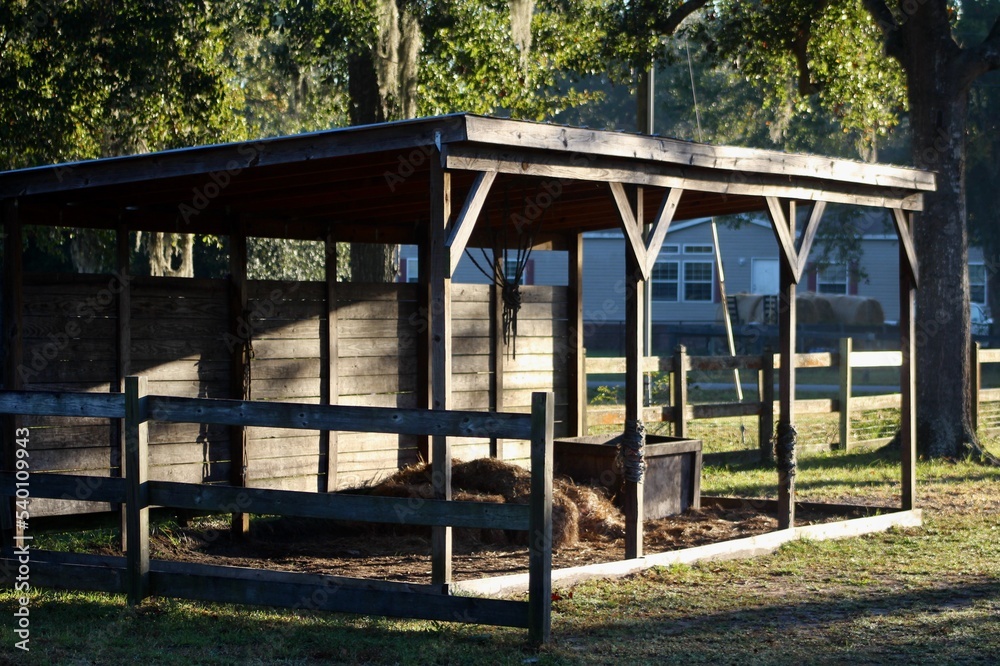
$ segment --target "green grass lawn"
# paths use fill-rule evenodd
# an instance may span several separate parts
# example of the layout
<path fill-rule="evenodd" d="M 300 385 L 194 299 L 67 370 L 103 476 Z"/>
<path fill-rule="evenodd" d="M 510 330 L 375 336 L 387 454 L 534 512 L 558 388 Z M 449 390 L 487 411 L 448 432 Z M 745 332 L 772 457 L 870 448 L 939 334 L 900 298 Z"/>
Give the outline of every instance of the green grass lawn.
<path fill-rule="evenodd" d="M 15 650 L 12 630 L 3 631 L 0 664 L 490 664 L 932 664 L 993 664 L 1000 646 L 1000 470 L 969 463 L 921 462 L 918 467 L 920 503 L 925 509 L 925 525 L 851 540 L 790 543 L 771 556 L 654 570 L 625 580 L 592 582 L 561 590 L 554 606 L 552 643 L 536 651 L 526 645 L 524 631 L 445 623 L 393 620 L 326 613 L 300 613 L 262 608 L 153 599 L 134 610 L 127 607 L 122 596 L 41 591 L 31 593 L 31 652 Z M 898 502 L 898 461 L 892 454 L 862 452 L 813 456 L 802 459 L 796 482 L 803 500 Z M 766 496 L 773 493 L 774 471 L 758 464 L 706 468 L 702 485 L 706 493 Z M 7 590 L 0 594 L 0 622 L 12 623 L 15 601 Z"/>

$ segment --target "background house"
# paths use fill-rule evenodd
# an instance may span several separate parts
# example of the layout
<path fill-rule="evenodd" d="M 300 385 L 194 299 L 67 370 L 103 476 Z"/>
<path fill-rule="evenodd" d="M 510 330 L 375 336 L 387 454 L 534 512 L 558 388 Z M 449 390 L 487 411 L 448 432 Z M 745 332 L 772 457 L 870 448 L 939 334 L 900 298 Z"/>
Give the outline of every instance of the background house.
<path fill-rule="evenodd" d="M 714 352 L 722 342 L 722 299 L 717 276 L 710 217 L 672 224 L 652 273 L 650 298 L 654 353 L 666 353 L 682 338 L 698 347 L 706 343 Z M 853 263 L 838 263 L 834 254 L 825 258 L 822 237 L 815 244 L 799 291 L 864 296 L 880 302 L 887 326 L 894 324 L 899 316 L 898 275 L 899 245 L 890 217 L 882 210 L 866 209 L 853 220 L 860 237 L 861 258 Z M 615 352 L 624 328 L 624 304 L 625 241 L 619 229 L 584 234 L 584 297 L 585 344 L 592 353 Z M 737 221 L 719 219 L 717 227 L 727 293 L 778 294 L 778 247 L 768 219 L 747 217 Z M 524 271 L 523 283 L 531 285 L 566 285 L 566 252 L 533 251 Z M 970 300 L 985 308 L 987 304 L 987 275 L 980 248 L 969 248 Z M 403 246 L 400 255 L 400 281 L 416 281 L 417 269 L 416 246 Z M 468 256 L 464 256 L 454 277 L 455 282 L 484 283 L 488 281 Z M 838 330 L 811 330 L 821 338 L 826 331 L 833 339 L 843 334 L 880 336 L 892 343 L 895 334 L 890 330 L 855 331 L 849 327 L 832 327 Z M 476 250 L 475 259 L 487 268 L 491 257 Z M 511 254 L 507 272 L 512 274 L 514 261 Z M 803 341 L 807 347 L 812 344 L 808 335 Z"/>

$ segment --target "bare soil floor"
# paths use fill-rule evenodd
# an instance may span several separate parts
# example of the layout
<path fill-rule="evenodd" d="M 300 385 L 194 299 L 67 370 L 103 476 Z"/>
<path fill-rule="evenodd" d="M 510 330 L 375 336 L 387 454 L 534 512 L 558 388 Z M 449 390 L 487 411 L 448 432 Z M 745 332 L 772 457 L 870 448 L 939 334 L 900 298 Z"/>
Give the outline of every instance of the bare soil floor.
<path fill-rule="evenodd" d="M 152 541 L 152 557 L 161 559 L 422 583 L 430 583 L 430 536 L 429 529 L 347 525 L 307 519 L 259 518 L 252 523 L 250 535 L 242 540 L 233 539 L 219 518 L 192 522 L 188 527 L 156 527 Z M 644 545 L 646 553 L 664 552 L 765 533 L 776 529 L 777 520 L 749 505 L 738 510 L 712 507 L 646 523 Z M 453 571 L 456 581 L 527 572 L 527 547 L 509 542 L 504 534 L 486 534 L 466 529 L 455 529 Z M 624 559 L 624 550 L 621 538 L 583 538 L 554 552 L 553 568 L 565 568 Z M 798 510 L 797 524 L 827 522 L 855 516 Z"/>

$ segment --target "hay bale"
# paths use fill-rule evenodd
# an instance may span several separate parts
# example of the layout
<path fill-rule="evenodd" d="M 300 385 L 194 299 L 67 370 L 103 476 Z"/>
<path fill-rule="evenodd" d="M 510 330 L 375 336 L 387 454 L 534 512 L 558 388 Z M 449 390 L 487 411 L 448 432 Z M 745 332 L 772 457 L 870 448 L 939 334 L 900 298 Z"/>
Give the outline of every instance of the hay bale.
<path fill-rule="evenodd" d="M 517 497 L 531 495 L 531 478 L 528 470 L 495 458 L 482 458 L 468 461 L 454 461 L 452 468 L 452 487 L 503 496 L 510 502 Z"/>
<path fill-rule="evenodd" d="M 623 515 L 607 496 L 590 486 L 578 485 L 568 481 L 560 479 L 555 484 L 559 491 L 565 494 L 575 505 L 579 512 L 579 536 L 588 540 L 611 539 L 622 538 L 625 533 L 625 525 Z"/>
<path fill-rule="evenodd" d="M 624 537 L 625 526 L 622 513 L 605 494 L 589 486 L 575 484 L 567 479 L 555 479 L 553 486 L 553 549 L 575 545 L 582 538 L 593 540 L 614 539 Z M 484 458 L 467 461 L 453 461 L 452 470 L 453 499 L 461 501 L 526 504 L 530 501 L 531 481 L 530 472 L 522 467 L 493 458 Z M 381 482 L 366 489 L 367 493 L 378 496 L 429 499 L 433 497 L 430 467 L 423 462 L 400 470 Z M 471 536 L 485 543 L 526 543 L 527 534 L 523 532 L 502 532 L 495 530 L 456 530 L 456 538 L 460 535 Z"/>
<path fill-rule="evenodd" d="M 798 321 L 802 323 L 823 324 L 834 324 L 838 321 L 827 295 L 814 292 L 803 292 L 797 295 L 796 303 L 798 312 L 797 317 Z M 808 321 L 802 318 L 802 314 L 805 310 L 811 321 Z"/>
<path fill-rule="evenodd" d="M 552 521 L 552 545 L 554 549 L 576 545 L 579 540 L 579 531 L 580 513 L 576 505 L 563 493 L 553 492 Z M 527 537 L 527 533 L 521 533 Z"/>
<path fill-rule="evenodd" d="M 804 293 L 796 295 L 796 322 L 802 324 L 816 324 L 818 316 L 816 304 L 814 299 L 806 296 Z"/>
<path fill-rule="evenodd" d="M 853 295 L 830 295 L 829 299 L 831 307 L 835 314 L 837 322 L 848 325 L 856 325 L 879 326 L 885 324 L 884 312 L 881 305 L 876 299 Z"/>
<path fill-rule="evenodd" d="M 530 500 L 531 482 L 530 473 L 524 468 L 492 458 L 486 458 L 467 461 L 453 461 L 452 470 L 453 499 L 461 501 L 472 501 L 527 504 Z M 371 487 L 368 492 L 378 496 L 432 498 L 431 469 L 426 463 L 420 463 L 400 470 L 380 483 Z M 575 545 L 579 540 L 581 513 L 574 501 L 562 490 L 554 488 L 553 497 L 553 549 Z M 497 543 L 499 532 L 483 530 L 479 535 L 480 540 L 489 543 Z M 510 532 L 506 538 L 515 543 L 526 543 L 526 532 Z"/>

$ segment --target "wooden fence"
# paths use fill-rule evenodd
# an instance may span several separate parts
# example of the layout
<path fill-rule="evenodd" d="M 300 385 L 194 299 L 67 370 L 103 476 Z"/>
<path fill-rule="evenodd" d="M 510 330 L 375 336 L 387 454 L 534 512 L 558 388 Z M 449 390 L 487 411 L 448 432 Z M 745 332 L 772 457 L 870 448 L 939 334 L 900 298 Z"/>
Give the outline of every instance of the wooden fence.
<path fill-rule="evenodd" d="M 731 357 L 709 356 L 688 356 L 682 345 L 673 356 L 644 358 L 644 373 L 669 373 L 671 404 L 645 407 L 643 419 L 648 422 L 670 422 L 676 436 L 685 436 L 688 421 L 726 417 L 755 416 L 758 420 L 758 443 L 763 453 L 769 455 L 775 418 L 779 408 L 774 395 L 775 370 L 782 364 L 781 354 L 772 353 Z M 839 413 L 839 448 L 847 450 L 856 445 L 877 445 L 890 438 L 865 436 L 855 425 L 861 413 L 877 410 L 900 410 L 901 398 L 899 392 L 876 395 L 854 396 L 853 370 L 861 368 L 899 368 L 902 359 L 899 351 L 853 351 L 851 338 L 840 340 L 839 352 L 795 354 L 795 368 L 834 368 L 838 370 L 837 398 L 796 400 L 796 415 Z M 757 394 L 741 402 L 692 404 L 687 392 L 691 372 L 730 372 L 735 369 L 755 371 L 757 375 Z M 985 363 L 1000 363 L 1000 350 L 979 350 L 976 344 L 973 351 L 974 420 L 980 426 L 981 402 L 1000 401 L 1000 389 L 980 389 L 981 365 Z M 588 405 L 585 422 L 588 428 L 621 424 L 624 420 L 624 407 Z M 587 374 L 624 374 L 626 359 L 587 357 L 585 366 Z M 1000 417 L 987 424 L 992 428 L 1000 428 Z"/>
<path fill-rule="evenodd" d="M 486 624 L 528 628 L 531 641 L 542 642 L 549 637 L 551 600 L 551 538 L 553 399 L 551 393 L 534 393 L 529 414 L 429 410 L 230 400 L 149 395 L 146 377 L 127 377 L 125 393 L 109 394 L 24 391 L 0 391 L 0 414 L 49 416 L 91 419 L 123 419 L 125 435 L 125 478 L 71 474 L 4 472 L 0 480 L 4 507 L 26 487 L 31 498 L 82 499 L 124 505 L 126 536 L 125 558 L 30 550 L 31 585 L 125 593 L 132 605 L 154 596 Z M 531 501 L 528 505 L 380 497 L 149 480 L 149 422 L 392 434 L 396 435 L 498 438 L 530 441 Z M 530 592 L 527 602 L 450 596 L 447 587 L 155 560 L 149 557 L 149 509 L 153 506 L 239 514 L 260 514 L 443 527 L 463 527 L 528 531 Z M 0 578 L 12 583 L 18 565 L 7 540 L 0 566 Z M 18 545 L 18 533 L 5 532 Z"/>

